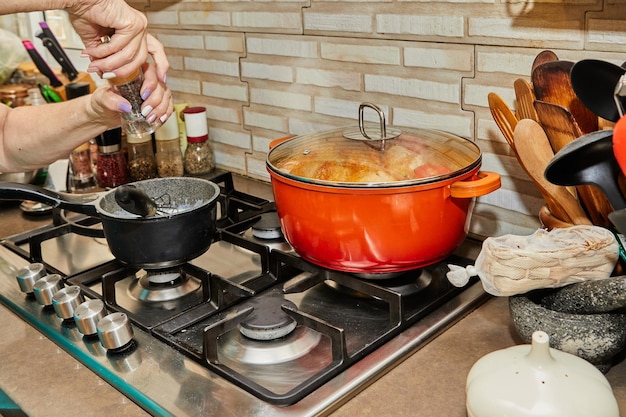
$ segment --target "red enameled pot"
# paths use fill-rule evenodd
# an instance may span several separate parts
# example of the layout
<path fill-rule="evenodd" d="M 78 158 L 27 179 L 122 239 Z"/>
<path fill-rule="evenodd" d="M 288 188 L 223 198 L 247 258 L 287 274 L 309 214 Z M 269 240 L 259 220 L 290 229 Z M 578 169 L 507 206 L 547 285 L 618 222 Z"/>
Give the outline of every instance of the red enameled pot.
<path fill-rule="evenodd" d="M 394 138 L 385 141 L 385 151 L 380 150 L 381 141 L 375 141 L 379 149 L 373 149 L 369 140 L 352 140 L 353 128 L 346 139 L 346 129 L 336 129 L 328 132 L 280 139 L 272 143 L 267 162 L 277 210 L 286 239 L 303 259 L 329 269 L 376 276 L 424 267 L 446 259 L 467 237 L 475 197 L 487 194 L 501 187 L 499 174 L 480 171 L 481 151 L 472 141 L 444 132 L 416 129 L 405 129 Z M 410 150 L 413 156 L 386 161 L 378 158 L 378 154 L 393 155 L 396 145 Z M 402 162 L 407 162 L 408 178 L 393 181 L 389 172 L 403 171 Z M 381 168 L 371 173 L 365 172 L 377 164 Z M 347 174 L 347 181 L 340 176 L 350 170 L 360 172 Z M 380 181 L 362 181 L 358 178 L 385 179 Z M 424 172 L 435 172 L 430 177 Z M 423 165 L 415 166 L 421 160 Z"/>

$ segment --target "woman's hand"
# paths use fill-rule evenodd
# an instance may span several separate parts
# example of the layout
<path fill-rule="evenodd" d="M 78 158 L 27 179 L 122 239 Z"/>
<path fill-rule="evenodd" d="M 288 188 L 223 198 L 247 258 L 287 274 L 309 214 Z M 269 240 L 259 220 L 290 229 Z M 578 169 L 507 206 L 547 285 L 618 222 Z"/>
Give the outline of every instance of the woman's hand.
<path fill-rule="evenodd" d="M 159 119 L 163 124 L 173 112 L 173 100 L 171 92 L 163 82 L 159 81 L 160 77 L 159 74 L 163 68 L 151 63 L 145 63 L 142 67 L 144 74 L 144 82 L 141 89 L 141 95 L 144 100 L 142 104 L 142 112 L 149 123 Z"/>
<path fill-rule="evenodd" d="M 142 112 L 146 118 L 151 123 L 158 119 L 162 122 L 165 122 L 173 112 L 173 100 L 171 92 L 164 83 L 157 80 L 157 67 L 153 64 L 149 63 L 145 63 L 142 67 L 145 79 L 142 87 L 141 94 L 144 99 L 142 106 Z M 120 112 L 131 112 L 131 106 L 129 102 L 121 96 L 116 93 L 109 85 L 104 85 L 97 88 L 91 96 L 91 108 L 93 120 L 97 120 L 101 119 L 109 128 L 119 126 L 120 124 Z"/>
<path fill-rule="evenodd" d="M 83 53 L 89 56 L 91 60 L 87 72 L 97 72 L 101 76 L 108 73 L 108 76 L 126 77 L 146 61 L 149 51 L 147 28 L 147 19 L 144 14 L 131 7 L 123 0 L 78 0 L 73 6 L 67 9 L 73 26 L 85 45 Z M 107 43 L 102 42 L 102 36 L 109 36 L 111 40 Z"/>

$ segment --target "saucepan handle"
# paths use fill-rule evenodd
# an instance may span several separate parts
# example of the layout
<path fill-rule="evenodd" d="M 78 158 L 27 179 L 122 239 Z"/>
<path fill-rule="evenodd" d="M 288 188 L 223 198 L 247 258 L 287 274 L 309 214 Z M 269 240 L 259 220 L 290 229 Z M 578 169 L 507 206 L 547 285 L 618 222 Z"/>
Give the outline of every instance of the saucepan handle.
<path fill-rule="evenodd" d="M 57 207 L 69 210 L 74 212 L 81 213 L 93 216 L 98 216 L 99 214 L 94 203 L 101 195 L 97 193 L 91 194 L 76 194 L 60 193 L 41 187 L 30 184 L 15 183 L 9 182 L 0 182 L 0 199 L 9 200 L 31 200 L 46 204 L 53 207 Z"/>
<path fill-rule="evenodd" d="M 456 182 L 451 185 L 451 197 L 458 198 L 472 198 L 488 194 L 500 188 L 501 184 L 500 174 L 488 171 L 482 171 L 477 173 L 477 179 L 465 180 Z"/>

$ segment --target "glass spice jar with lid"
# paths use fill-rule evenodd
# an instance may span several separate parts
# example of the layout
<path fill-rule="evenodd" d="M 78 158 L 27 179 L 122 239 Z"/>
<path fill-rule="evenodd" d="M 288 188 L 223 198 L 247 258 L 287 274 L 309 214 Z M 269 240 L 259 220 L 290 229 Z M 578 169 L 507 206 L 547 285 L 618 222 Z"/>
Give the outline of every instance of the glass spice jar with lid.
<path fill-rule="evenodd" d="M 92 138 L 86 138 L 85 142 L 70 152 L 69 159 L 67 186 L 68 190 L 73 193 L 82 193 L 93 192 L 97 186 L 97 180 L 91 155 L 90 145 L 89 140 Z M 86 95 L 90 93 L 90 84 L 83 82 L 73 82 L 65 85 L 66 99 L 71 100 Z"/>
<path fill-rule="evenodd" d="M 157 171 L 159 177 L 175 177 L 184 175 L 184 167 L 182 154 L 180 146 L 178 123 L 176 119 L 176 115 L 172 114 L 168 120 L 155 132 L 156 156 Z"/>
<path fill-rule="evenodd" d="M 184 157 L 184 166 L 187 173 L 193 175 L 200 175 L 210 173 L 214 168 L 213 153 L 208 142 L 208 130 L 205 107 L 189 107 L 183 110 L 188 145 Z"/>
<path fill-rule="evenodd" d="M 100 187 L 105 188 L 113 188 L 129 182 L 129 177 L 127 161 L 125 156 L 121 149 L 122 133 L 121 127 L 108 130 L 96 138 L 98 150 L 97 180 Z"/>
<path fill-rule="evenodd" d="M 135 135 L 127 134 L 128 160 L 128 166 L 130 178 L 131 181 L 138 181 L 157 177 L 157 168 L 151 134 Z"/>

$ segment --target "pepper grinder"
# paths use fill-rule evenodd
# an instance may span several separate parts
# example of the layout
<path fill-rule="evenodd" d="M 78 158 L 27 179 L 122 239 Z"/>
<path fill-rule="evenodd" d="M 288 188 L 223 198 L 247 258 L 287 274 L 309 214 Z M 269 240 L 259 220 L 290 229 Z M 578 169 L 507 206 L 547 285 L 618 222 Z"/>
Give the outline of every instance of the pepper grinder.
<path fill-rule="evenodd" d="M 141 107 L 144 100 L 141 96 L 141 88 L 144 81 L 144 75 L 141 67 L 127 77 L 113 77 L 108 80 L 114 91 L 126 99 L 131 104 L 131 112 L 122 112 L 122 127 L 128 136 L 134 136 L 139 140 L 144 137 L 153 133 L 162 125 L 159 119 L 149 122 L 143 114 Z M 101 36 L 101 43 L 110 43 L 110 35 Z"/>

